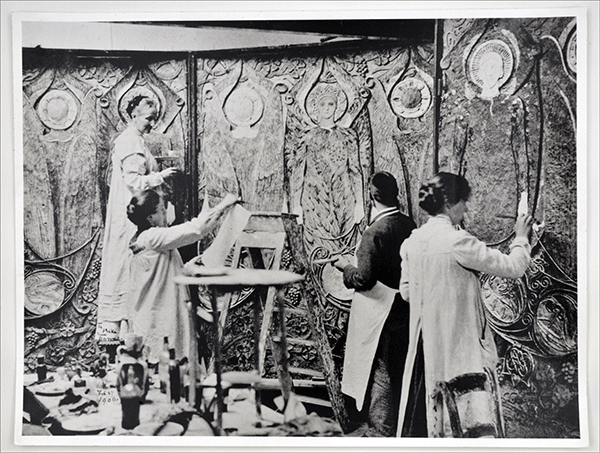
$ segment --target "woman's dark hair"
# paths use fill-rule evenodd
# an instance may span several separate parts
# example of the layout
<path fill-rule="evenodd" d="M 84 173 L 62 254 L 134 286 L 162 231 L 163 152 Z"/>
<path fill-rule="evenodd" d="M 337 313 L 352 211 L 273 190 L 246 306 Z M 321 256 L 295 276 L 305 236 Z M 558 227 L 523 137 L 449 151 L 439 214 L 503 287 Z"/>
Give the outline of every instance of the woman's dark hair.
<path fill-rule="evenodd" d="M 398 188 L 397 183 L 393 175 L 387 172 L 378 172 L 372 175 L 370 179 L 370 186 L 371 196 L 377 201 L 387 206 L 398 206 Z"/>
<path fill-rule="evenodd" d="M 127 207 L 127 216 L 132 223 L 138 226 L 138 231 L 143 231 L 151 227 L 148 221 L 149 216 L 156 213 L 162 197 L 156 191 L 149 189 L 150 190 L 145 190 L 134 195 Z"/>
<path fill-rule="evenodd" d="M 140 95 L 138 95 L 134 97 L 128 102 L 126 109 L 127 114 L 132 118 L 133 111 L 142 103 L 142 101 L 150 107 L 154 107 L 154 103 L 151 99 L 146 96 Z"/>
<path fill-rule="evenodd" d="M 419 206 L 431 215 L 436 215 L 442 212 L 444 205 L 453 206 L 459 202 L 468 200 L 471 192 L 471 189 L 467 180 L 463 176 L 445 172 L 441 172 L 436 175 L 427 183 L 421 186 L 419 193 Z"/>

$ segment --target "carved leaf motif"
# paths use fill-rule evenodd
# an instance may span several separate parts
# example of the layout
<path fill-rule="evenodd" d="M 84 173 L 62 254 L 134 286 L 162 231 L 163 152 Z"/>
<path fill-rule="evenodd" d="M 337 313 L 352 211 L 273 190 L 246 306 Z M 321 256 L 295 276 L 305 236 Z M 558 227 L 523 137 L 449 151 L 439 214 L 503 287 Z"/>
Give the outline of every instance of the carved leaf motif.
<path fill-rule="evenodd" d="M 42 258 L 48 258 L 56 256 L 56 237 L 54 213 L 55 209 L 46 158 L 48 154 L 45 149 L 46 145 L 41 139 L 43 129 L 29 101 L 28 97 L 23 95 L 23 113 L 24 135 L 23 140 L 24 218 L 24 233 L 25 239 Z"/>
<path fill-rule="evenodd" d="M 61 241 L 61 254 L 73 249 L 91 236 L 94 227 L 100 225 L 99 212 L 98 187 L 94 184 L 97 180 L 98 172 L 96 157 L 96 133 L 97 129 L 96 114 L 96 96 L 87 96 L 82 107 L 81 118 L 76 127 L 72 142 L 66 150 L 63 178 L 60 185 L 63 200 L 61 216 L 61 220 L 63 233 Z M 64 265 L 77 274 L 83 271 L 83 267 L 88 257 L 83 254 L 78 254 L 65 260 Z"/>
<path fill-rule="evenodd" d="M 119 65 L 112 62 L 100 62 L 96 59 L 88 60 L 79 59 L 80 65 L 74 73 L 74 76 L 86 82 L 96 88 L 103 94 L 115 85 L 129 70 L 129 63 L 124 59 Z"/>

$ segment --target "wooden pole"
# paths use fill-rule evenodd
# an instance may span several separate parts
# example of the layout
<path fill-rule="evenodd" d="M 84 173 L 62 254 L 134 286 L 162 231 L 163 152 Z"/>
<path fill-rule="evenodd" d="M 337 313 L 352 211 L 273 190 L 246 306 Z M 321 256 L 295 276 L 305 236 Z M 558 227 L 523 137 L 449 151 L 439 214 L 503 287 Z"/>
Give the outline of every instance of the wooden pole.
<path fill-rule="evenodd" d="M 282 393 L 284 401 L 284 410 L 287 405 L 292 390 L 293 382 L 289 373 L 288 362 L 287 340 L 286 335 L 286 324 L 284 308 L 285 304 L 283 289 L 280 287 L 277 288 L 276 296 L 278 303 L 280 322 L 280 350 L 281 352 L 278 365 L 280 369 L 280 378 L 282 389 Z"/>
<path fill-rule="evenodd" d="M 261 375 L 260 364 L 260 345 L 261 321 L 260 317 L 262 310 L 261 298 L 259 294 L 255 294 L 255 298 L 253 308 L 254 324 L 253 328 L 254 344 L 254 369 L 259 371 L 259 376 Z M 257 414 L 259 418 L 262 418 L 262 412 L 261 407 L 262 401 L 261 394 L 261 390 L 259 386 L 255 386 L 255 405 Z"/>
<path fill-rule="evenodd" d="M 197 314 L 197 305 L 194 298 L 192 296 L 191 301 L 190 320 L 192 340 L 189 355 L 189 392 L 188 396 L 189 404 L 194 408 L 196 408 L 196 388 L 198 376 L 198 367 L 199 363 L 198 352 L 198 347 L 196 339 L 197 331 L 198 333 L 196 320 Z M 197 286 L 190 286 L 190 292 L 194 291 L 197 292 Z"/>
<path fill-rule="evenodd" d="M 443 84 L 441 62 L 443 54 L 443 19 L 435 19 L 435 37 L 434 41 L 435 57 L 434 97 L 433 134 L 433 173 L 436 174 L 439 172 L 439 135 L 440 121 L 441 99 Z"/>
<path fill-rule="evenodd" d="M 222 434 L 223 392 L 221 380 L 222 375 L 221 352 L 221 340 L 218 311 L 217 298 L 216 289 L 211 287 L 210 290 L 211 308 L 213 319 L 213 326 L 214 344 L 213 348 L 214 354 L 214 368 L 216 376 L 216 414 L 215 418 L 216 422 L 216 435 L 219 436 Z"/>
<path fill-rule="evenodd" d="M 188 205 L 190 210 L 189 215 L 190 218 L 197 216 L 199 212 L 197 187 L 198 187 L 198 138 L 198 127 L 197 122 L 198 114 L 197 101 L 198 103 L 197 70 L 197 56 L 193 53 L 189 53 L 187 60 L 187 85 L 188 89 L 187 94 L 188 118 L 188 146 L 186 150 L 185 165 L 185 172 L 189 179 L 188 184 Z"/>

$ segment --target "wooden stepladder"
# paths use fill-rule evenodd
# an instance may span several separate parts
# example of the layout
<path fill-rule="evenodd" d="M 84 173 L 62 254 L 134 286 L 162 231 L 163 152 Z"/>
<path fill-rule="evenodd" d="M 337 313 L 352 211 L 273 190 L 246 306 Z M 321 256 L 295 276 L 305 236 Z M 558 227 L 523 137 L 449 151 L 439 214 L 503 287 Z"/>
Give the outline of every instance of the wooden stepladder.
<path fill-rule="evenodd" d="M 314 318 L 319 316 L 319 308 L 311 305 L 312 301 L 302 300 L 299 307 L 284 307 L 284 289 L 269 286 L 264 297 L 254 297 L 254 341 L 258 346 L 254 359 L 254 367 L 261 378 L 260 382 L 256 387 L 256 403 L 257 411 L 260 415 L 260 388 L 265 389 L 281 388 L 284 400 L 288 401 L 290 393 L 295 389 L 306 388 L 326 387 L 331 400 L 337 402 L 342 399 L 338 377 L 335 373 L 331 351 L 323 324 Z M 247 267 L 250 261 L 267 270 L 280 270 L 288 233 L 281 213 L 252 213 L 246 227 L 234 244 L 231 268 Z M 288 366 L 288 346 L 298 344 L 315 348 L 320 359 L 320 369 L 316 370 Z M 311 327 L 311 340 L 288 337 L 286 333 L 286 315 L 289 322 L 299 317 L 307 318 Z M 340 408 L 339 404 L 302 395 L 296 395 L 300 401 L 331 407 L 343 430 L 347 421 L 345 410 Z M 277 371 L 277 382 L 265 377 L 265 361 L 270 349 Z M 229 294 L 221 310 L 220 317 L 221 333 L 226 325 L 229 309 L 236 296 Z M 302 283 L 304 299 L 310 291 L 306 291 L 306 285 L 311 285 L 311 280 L 307 279 Z M 243 262 L 242 258 L 247 254 L 251 259 Z M 294 251 L 292 255 L 299 257 L 300 251 Z M 288 241 L 291 248 L 294 241 Z"/>
<path fill-rule="evenodd" d="M 253 213 L 246 227 L 235 242 L 231 267 L 240 268 L 242 253 L 246 248 L 251 257 L 256 257 L 258 261 L 263 261 L 263 268 L 270 270 L 279 270 L 286 236 L 278 214 L 264 213 Z M 254 368 L 262 378 L 264 371 L 267 346 L 274 352 L 279 381 L 285 402 L 287 401 L 292 390 L 293 384 L 286 362 L 282 362 L 282 351 L 285 351 L 286 345 L 279 342 L 274 342 L 269 334 L 276 305 L 277 289 L 269 285 L 264 303 L 264 307 L 259 297 L 255 297 L 254 308 L 254 341 L 258 346 L 258 353 L 254 357 Z M 220 324 L 223 330 L 226 324 L 229 309 L 234 295 L 230 293 L 220 315 Z M 262 255 L 263 250 L 272 250 L 272 257 L 269 263 L 264 263 Z M 260 413 L 260 391 L 256 392 L 256 402 L 257 412 Z M 280 328 L 285 330 L 285 320 L 280 319 Z M 280 337 L 285 341 L 285 335 L 282 331 Z M 283 298 L 283 293 L 278 296 Z"/>

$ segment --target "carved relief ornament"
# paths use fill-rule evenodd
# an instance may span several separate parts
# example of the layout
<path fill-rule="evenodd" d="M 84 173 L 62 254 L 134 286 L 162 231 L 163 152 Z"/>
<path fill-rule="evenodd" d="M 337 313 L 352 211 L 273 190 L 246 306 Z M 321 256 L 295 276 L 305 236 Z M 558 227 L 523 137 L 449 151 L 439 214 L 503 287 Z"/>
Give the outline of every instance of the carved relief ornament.
<path fill-rule="evenodd" d="M 36 112 L 44 125 L 50 129 L 57 130 L 65 130 L 73 125 L 77 118 L 79 109 L 77 100 L 73 94 L 66 90 L 52 89 L 42 95 L 37 104 Z"/>
<path fill-rule="evenodd" d="M 389 101 L 393 112 L 399 117 L 409 119 L 422 117 L 428 110 L 432 102 L 432 97 L 431 92 L 427 84 L 421 79 L 414 77 L 410 77 L 398 82 L 393 88 L 390 94 Z"/>

